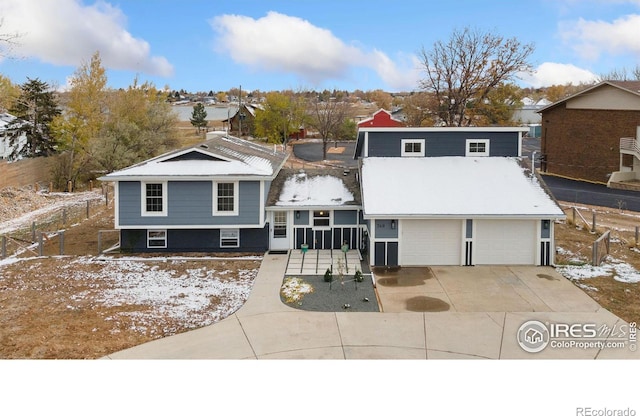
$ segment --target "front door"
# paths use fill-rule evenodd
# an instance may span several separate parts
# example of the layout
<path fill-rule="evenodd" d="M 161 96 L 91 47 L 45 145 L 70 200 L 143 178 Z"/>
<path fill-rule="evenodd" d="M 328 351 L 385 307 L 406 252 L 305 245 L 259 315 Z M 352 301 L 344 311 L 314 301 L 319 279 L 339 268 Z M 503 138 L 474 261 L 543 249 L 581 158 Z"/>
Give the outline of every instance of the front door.
<path fill-rule="evenodd" d="M 288 250 L 290 247 L 290 243 L 288 221 L 288 211 L 272 211 L 272 217 L 270 233 L 270 250 Z"/>

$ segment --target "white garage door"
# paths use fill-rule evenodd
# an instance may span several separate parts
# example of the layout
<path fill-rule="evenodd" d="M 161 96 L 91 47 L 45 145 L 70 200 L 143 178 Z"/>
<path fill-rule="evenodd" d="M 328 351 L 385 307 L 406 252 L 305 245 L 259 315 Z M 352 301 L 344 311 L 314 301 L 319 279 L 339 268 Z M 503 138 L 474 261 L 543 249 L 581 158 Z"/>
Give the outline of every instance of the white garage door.
<path fill-rule="evenodd" d="M 447 265 L 461 265 L 461 259 L 462 220 L 402 220 L 400 240 L 400 266 Z"/>
<path fill-rule="evenodd" d="M 536 221 L 528 220 L 476 220 L 474 264 L 535 264 L 536 230 Z"/>

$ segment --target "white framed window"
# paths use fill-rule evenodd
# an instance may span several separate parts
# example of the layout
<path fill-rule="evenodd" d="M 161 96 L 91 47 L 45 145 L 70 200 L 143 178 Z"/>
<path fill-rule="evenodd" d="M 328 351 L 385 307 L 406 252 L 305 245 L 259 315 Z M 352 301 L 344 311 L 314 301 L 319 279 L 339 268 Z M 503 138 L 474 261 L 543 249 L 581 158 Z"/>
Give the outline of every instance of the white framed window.
<path fill-rule="evenodd" d="M 238 215 L 238 182 L 213 182 L 213 215 Z"/>
<path fill-rule="evenodd" d="M 240 245 L 240 233 L 239 229 L 220 229 L 220 248 L 238 248 Z"/>
<path fill-rule="evenodd" d="M 318 210 L 320 211 L 313 211 L 313 226 L 316 227 L 330 227 L 330 211 L 322 210 Z"/>
<path fill-rule="evenodd" d="M 147 230 L 147 248 L 167 248 L 167 230 Z"/>
<path fill-rule="evenodd" d="M 167 216 L 167 182 L 141 182 L 141 216 Z"/>
<path fill-rule="evenodd" d="M 467 157 L 472 156 L 489 156 L 490 139 L 466 139 L 466 152 L 465 154 Z"/>
<path fill-rule="evenodd" d="M 401 139 L 401 156 L 406 157 L 416 157 L 425 156 L 425 139 Z"/>

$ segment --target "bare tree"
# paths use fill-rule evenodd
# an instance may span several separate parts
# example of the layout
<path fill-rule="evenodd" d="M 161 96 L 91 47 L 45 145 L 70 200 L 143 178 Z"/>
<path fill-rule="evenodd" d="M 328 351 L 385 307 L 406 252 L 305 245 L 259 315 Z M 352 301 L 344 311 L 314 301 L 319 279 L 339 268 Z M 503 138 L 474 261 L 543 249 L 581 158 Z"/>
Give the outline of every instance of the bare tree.
<path fill-rule="evenodd" d="M 494 88 L 515 78 L 519 73 L 531 71 L 531 64 L 527 61 L 534 49 L 533 44 L 523 44 L 514 38 L 507 39 L 492 32 L 473 30 L 467 27 L 462 30 L 455 30 L 446 42 L 440 41 L 435 42 L 431 50 L 427 50 L 423 47 L 421 51 L 422 64 L 426 77 L 419 85 L 426 91 L 435 95 L 437 108 L 432 109 L 446 126 L 461 126 L 473 124 L 473 111 L 468 110 L 469 105 L 475 101 L 483 102 Z"/>
<path fill-rule="evenodd" d="M 9 33 L 5 33 L 0 30 L 0 57 L 7 57 L 11 56 L 11 52 L 18 44 L 17 40 L 24 34 L 17 32 Z M 2 27 L 4 22 L 4 18 L 0 18 L 0 28 Z"/>
<path fill-rule="evenodd" d="M 613 69 L 607 73 L 601 74 L 598 78 L 601 82 L 606 80 L 611 81 L 631 81 L 640 80 L 640 63 L 633 68 L 629 70 L 625 67 L 618 69 Z"/>
<path fill-rule="evenodd" d="M 331 98 L 325 101 L 317 99 L 311 101 L 309 110 L 310 116 L 308 124 L 317 130 L 321 137 L 323 142 L 323 160 L 326 159 L 327 147 L 330 138 L 338 139 L 344 123 L 349 116 L 350 112 L 350 106 L 348 102 Z"/>

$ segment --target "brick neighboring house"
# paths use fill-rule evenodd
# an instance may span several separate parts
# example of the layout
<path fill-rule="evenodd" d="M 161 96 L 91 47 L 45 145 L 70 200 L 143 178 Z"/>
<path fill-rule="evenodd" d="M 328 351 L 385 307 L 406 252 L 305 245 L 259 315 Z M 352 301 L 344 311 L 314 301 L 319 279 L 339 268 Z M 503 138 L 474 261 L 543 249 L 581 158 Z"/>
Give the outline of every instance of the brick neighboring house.
<path fill-rule="evenodd" d="M 601 183 L 607 183 L 612 173 L 621 170 L 623 166 L 633 166 L 633 161 L 620 151 L 621 138 L 636 136 L 637 127 L 640 126 L 640 81 L 605 81 L 543 108 L 538 112 L 542 115 L 541 157 L 541 171 L 548 173 Z"/>

